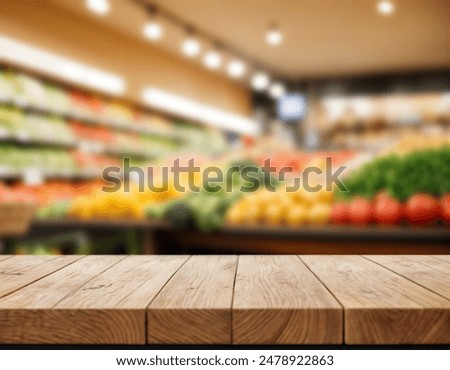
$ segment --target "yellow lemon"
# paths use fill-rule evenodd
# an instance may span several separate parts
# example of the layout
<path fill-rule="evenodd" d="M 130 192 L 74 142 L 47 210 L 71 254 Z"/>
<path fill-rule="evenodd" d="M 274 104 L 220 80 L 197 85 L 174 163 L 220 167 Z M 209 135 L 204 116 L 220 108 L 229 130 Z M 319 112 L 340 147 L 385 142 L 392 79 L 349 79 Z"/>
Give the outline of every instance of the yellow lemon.
<path fill-rule="evenodd" d="M 286 220 L 287 224 L 293 226 L 297 226 L 302 224 L 306 221 L 308 212 L 306 208 L 304 206 L 300 205 L 296 205 L 291 207 L 288 211 L 286 215 Z"/>
<path fill-rule="evenodd" d="M 327 204 L 320 203 L 316 204 L 310 208 L 307 214 L 307 220 L 312 224 L 324 224 L 328 222 L 329 221 L 330 213 L 330 206 Z"/>

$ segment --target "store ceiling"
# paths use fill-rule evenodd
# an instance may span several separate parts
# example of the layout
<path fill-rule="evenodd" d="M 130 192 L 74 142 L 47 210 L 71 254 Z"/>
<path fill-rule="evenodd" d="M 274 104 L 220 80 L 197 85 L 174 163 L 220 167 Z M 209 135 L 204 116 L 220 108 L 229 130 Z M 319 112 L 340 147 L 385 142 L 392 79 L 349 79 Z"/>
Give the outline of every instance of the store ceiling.
<path fill-rule="evenodd" d="M 445 68 L 450 68 L 450 0 L 393 0 L 397 11 L 390 17 L 380 16 L 375 10 L 377 0 L 175 0 L 144 0 L 161 8 L 238 51 L 250 59 L 258 62 L 271 73 L 288 79 L 354 75 Z M 113 0 L 113 12 L 106 17 L 95 17 L 77 2 L 64 2 L 52 1 L 128 34 L 142 39 L 141 28 L 146 16 L 133 0 Z M 164 38 L 156 45 L 180 55 L 179 45 L 184 36 L 183 30 L 174 28 L 169 24 Z M 277 22 L 284 34 L 284 43 L 276 48 L 267 45 L 263 36 L 271 22 Z M 201 60 L 197 58 L 194 62 L 200 64 Z"/>
<path fill-rule="evenodd" d="M 450 0 L 394 0 L 397 12 L 388 18 L 378 15 L 375 10 L 375 0 L 217 0 L 153 0 L 156 4 L 240 50 L 249 56 L 261 62 L 271 70 L 290 78 L 300 78 L 314 76 L 369 73 L 387 71 L 410 70 L 450 66 Z M 280 47 L 269 47 L 264 41 L 264 33 L 271 22 L 277 22 L 285 35 L 285 41 Z"/>

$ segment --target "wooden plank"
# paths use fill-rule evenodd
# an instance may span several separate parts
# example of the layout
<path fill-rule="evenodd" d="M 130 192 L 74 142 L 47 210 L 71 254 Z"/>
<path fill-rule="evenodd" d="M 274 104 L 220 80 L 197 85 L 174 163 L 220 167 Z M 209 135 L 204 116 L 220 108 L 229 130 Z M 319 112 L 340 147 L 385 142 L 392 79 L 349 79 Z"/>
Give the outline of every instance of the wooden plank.
<path fill-rule="evenodd" d="M 60 343 L 70 333 L 74 331 L 69 325 L 74 323 L 75 317 L 70 320 L 53 311 L 53 307 L 65 297 L 79 289 L 89 281 L 125 257 L 121 256 L 87 256 L 58 271 L 39 280 L 5 297 L 0 300 L 0 343 L 15 344 L 29 344 Z M 77 328 L 80 323 L 78 319 L 75 323 Z"/>
<path fill-rule="evenodd" d="M 172 276 L 188 258 L 187 256 L 128 256 L 90 281 L 81 288 L 65 298 L 54 307 L 51 319 L 60 321 L 63 327 L 59 332 L 58 343 L 83 344 L 146 344 L 146 308 L 156 295 Z"/>
<path fill-rule="evenodd" d="M 450 266 L 447 262 L 441 261 L 431 256 L 366 256 L 366 258 L 381 265 L 398 274 L 446 298 L 450 300 Z"/>
<path fill-rule="evenodd" d="M 275 255 L 240 255 L 236 279 L 233 306 L 233 344 L 340 344 L 343 340 L 343 313 L 340 305 L 297 256 Z"/>
<path fill-rule="evenodd" d="M 345 343 L 350 344 L 450 344 L 450 301 L 360 256 L 302 256 L 301 258 L 319 279 L 323 282 L 344 308 L 344 321 Z"/>
<path fill-rule="evenodd" d="M 0 255 L 0 261 L 7 259 L 12 257 L 12 255 Z"/>
<path fill-rule="evenodd" d="M 81 258 L 80 256 L 16 256 L 0 261 L 0 298 L 23 287 L 72 263 Z"/>
<path fill-rule="evenodd" d="M 450 263 L 450 255 L 433 255 L 432 257 L 442 262 L 449 263 Z"/>
<path fill-rule="evenodd" d="M 150 305 L 148 311 L 148 342 L 152 344 L 231 344 L 231 311 L 233 287 L 237 263 L 237 256 L 217 256 L 193 256 L 174 276 Z"/>

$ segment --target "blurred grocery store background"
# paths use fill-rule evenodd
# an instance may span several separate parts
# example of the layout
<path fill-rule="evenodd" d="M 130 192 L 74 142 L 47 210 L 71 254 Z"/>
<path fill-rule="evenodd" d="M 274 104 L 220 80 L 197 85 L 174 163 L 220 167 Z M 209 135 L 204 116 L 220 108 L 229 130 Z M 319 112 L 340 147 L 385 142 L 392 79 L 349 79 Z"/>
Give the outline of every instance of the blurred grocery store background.
<path fill-rule="evenodd" d="M 427 251 L 449 252 L 450 189 L 450 2 L 446 0 L 338 0 L 252 0 L 244 1 L 172 0 L 94 0 L 72 1 L 0 0 L 0 252 L 25 254 L 237 252 L 248 253 L 411 253 Z M 226 172 L 232 166 L 249 167 L 260 181 L 247 194 L 239 188 L 249 184 L 240 177 L 226 176 L 223 181 L 231 186 L 232 192 L 216 192 L 207 187 L 195 194 L 177 189 L 173 175 L 164 180 L 161 168 L 173 165 L 178 158 L 185 165 L 192 159 L 202 170 L 214 165 Z M 325 172 L 331 157 L 334 170 L 343 164 L 346 193 L 334 187 L 316 192 L 286 190 L 293 178 L 312 166 Z M 136 178 L 123 172 L 124 158 L 130 158 L 130 166 L 152 170 L 152 182 L 167 185 L 165 192 L 139 188 Z M 104 192 L 104 169 L 111 166 L 119 167 L 122 184 L 130 184 L 130 191 Z M 277 192 L 269 192 L 263 185 L 276 180 L 264 165 L 267 157 L 277 172 L 289 167 L 287 181 L 277 183 Z M 318 185 L 326 182 L 320 174 L 311 180 Z M 201 184 L 201 175 L 191 177 Z"/>

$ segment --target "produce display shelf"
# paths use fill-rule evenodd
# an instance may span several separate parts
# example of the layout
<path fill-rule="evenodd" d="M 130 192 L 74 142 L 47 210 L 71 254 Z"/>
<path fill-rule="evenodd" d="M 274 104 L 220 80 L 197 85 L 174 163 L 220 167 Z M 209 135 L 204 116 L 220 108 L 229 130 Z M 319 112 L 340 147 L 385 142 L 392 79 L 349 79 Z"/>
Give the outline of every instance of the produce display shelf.
<path fill-rule="evenodd" d="M 41 229 L 54 230 L 62 229 L 67 230 L 80 228 L 93 229 L 137 229 L 153 234 L 152 248 L 146 249 L 151 253 L 182 252 L 211 253 L 215 252 L 229 253 L 330 254 L 428 254 L 433 253 L 450 254 L 450 227 L 424 227 L 418 228 L 403 226 L 383 228 L 374 226 L 366 227 L 338 226 L 329 225 L 325 226 L 278 227 L 258 226 L 226 226 L 220 231 L 206 233 L 191 229 L 180 229 L 164 221 L 156 220 L 136 220 L 126 219 L 110 220 L 102 219 L 83 220 L 67 218 L 65 219 L 35 219 L 32 224 L 32 230 L 36 232 Z"/>
<path fill-rule="evenodd" d="M 98 179 L 102 177 L 102 170 L 91 170 L 69 171 L 50 171 L 43 169 L 39 169 L 42 175 L 43 179 L 48 180 L 83 180 Z M 0 168 L 0 180 L 8 181 L 15 180 L 19 180 L 24 178 L 25 174 L 25 170 L 16 170 L 5 168 Z"/>
<path fill-rule="evenodd" d="M 147 149 L 143 151 L 122 148 L 112 145 L 104 145 L 100 143 L 81 140 L 63 141 L 50 139 L 36 138 L 26 136 L 18 134 L 8 134 L 4 135 L 0 135 L 0 142 L 11 143 L 22 145 L 35 145 L 52 146 L 60 148 L 67 148 L 71 149 L 76 148 L 89 148 L 88 151 L 93 153 L 110 155 L 123 157 L 124 156 L 129 156 L 147 159 L 158 157 L 166 153 L 164 151 Z"/>
<path fill-rule="evenodd" d="M 80 228 L 78 227 L 87 228 L 134 228 L 155 230 L 158 229 L 167 229 L 171 226 L 166 222 L 157 220 L 135 219 L 88 219 L 84 220 L 75 218 L 62 218 L 60 219 L 34 219 L 32 225 L 34 227 L 52 227 L 56 228 L 60 227 L 68 228 L 66 227 Z"/>
<path fill-rule="evenodd" d="M 87 124 L 103 127 L 140 134 L 158 136 L 178 141 L 182 140 L 184 138 L 175 132 L 167 133 L 169 132 L 161 132 L 157 130 L 146 127 L 141 127 L 134 123 L 125 122 L 121 120 L 109 119 L 101 117 L 89 116 L 84 114 L 72 112 L 68 112 L 56 110 L 52 110 L 47 108 L 29 104 L 24 102 L 13 100 L 0 100 L 0 104 L 9 106 L 21 109 L 27 112 L 34 113 L 41 115 L 51 115 L 58 116 L 65 119 L 81 121 Z"/>
<path fill-rule="evenodd" d="M 450 226 L 413 227 L 409 226 L 391 226 L 387 227 L 381 226 L 358 226 L 336 225 L 309 225 L 298 227 L 276 226 L 225 226 L 222 230 L 223 233 L 238 235 L 254 235 L 270 237 L 275 236 L 278 238 L 314 238 L 319 236 L 324 238 L 335 239 L 344 238 L 342 239 L 354 238 L 360 240 L 384 240 L 388 239 L 397 240 L 404 240 L 447 241 L 450 243 Z"/>
<path fill-rule="evenodd" d="M 47 138 L 34 138 L 26 135 L 18 134 L 14 134 L 8 133 L 6 134 L 0 134 L 0 142 L 11 142 L 16 144 L 27 145 L 37 145 L 52 146 L 64 148 L 76 148 L 79 144 L 76 140 L 67 141 L 55 140 Z"/>
<path fill-rule="evenodd" d="M 385 345 L 450 345 L 449 317 L 450 313 L 450 256 L 435 255 L 421 256 L 359 256 L 239 255 L 200 255 L 145 256 L 105 255 L 98 256 L 0 256 L 0 268 L 6 279 L 0 287 L 0 345 L 44 344 L 51 345 L 72 344 L 95 345 L 117 344 L 130 345 Z"/>

